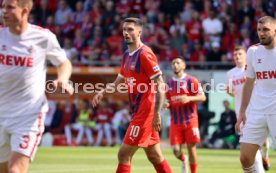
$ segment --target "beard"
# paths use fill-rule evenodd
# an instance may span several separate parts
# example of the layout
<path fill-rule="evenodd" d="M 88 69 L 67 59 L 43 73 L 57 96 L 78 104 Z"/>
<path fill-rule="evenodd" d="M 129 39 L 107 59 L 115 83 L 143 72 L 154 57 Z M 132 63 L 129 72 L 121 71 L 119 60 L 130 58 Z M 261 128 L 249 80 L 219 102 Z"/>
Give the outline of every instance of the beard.
<path fill-rule="evenodd" d="M 129 45 L 133 44 L 134 43 L 130 41 L 126 41 L 126 44 Z"/>
<path fill-rule="evenodd" d="M 180 73 L 180 70 L 174 70 L 174 74 L 177 75 Z"/>
<path fill-rule="evenodd" d="M 136 39 L 134 38 L 127 38 L 129 39 L 124 39 L 126 44 L 129 45 L 133 44 L 134 42 L 135 44 Z"/>
<path fill-rule="evenodd" d="M 260 39 L 260 44 L 264 46 L 266 46 L 271 45 L 273 40 L 272 37 L 269 37 L 267 41 L 261 41 Z"/>

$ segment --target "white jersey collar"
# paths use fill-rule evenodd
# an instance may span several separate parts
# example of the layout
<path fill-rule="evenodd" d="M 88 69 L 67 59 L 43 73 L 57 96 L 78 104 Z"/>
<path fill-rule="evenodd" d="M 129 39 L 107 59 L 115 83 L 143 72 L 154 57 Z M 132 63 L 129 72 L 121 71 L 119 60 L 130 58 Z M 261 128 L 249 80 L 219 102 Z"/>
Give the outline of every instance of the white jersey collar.
<path fill-rule="evenodd" d="M 172 79 L 176 81 L 179 80 L 183 80 L 187 75 L 185 72 L 180 78 L 176 78 L 174 75 Z"/>
<path fill-rule="evenodd" d="M 245 70 L 245 65 L 241 67 L 237 67 L 236 65 L 236 68 L 241 70 Z"/>
<path fill-rule="evenodd" d="M 131 52 L 129 52 L 129 56 L 133 56 L 144 44 L 141 42 L 139 47 L 135 50 Z"/>

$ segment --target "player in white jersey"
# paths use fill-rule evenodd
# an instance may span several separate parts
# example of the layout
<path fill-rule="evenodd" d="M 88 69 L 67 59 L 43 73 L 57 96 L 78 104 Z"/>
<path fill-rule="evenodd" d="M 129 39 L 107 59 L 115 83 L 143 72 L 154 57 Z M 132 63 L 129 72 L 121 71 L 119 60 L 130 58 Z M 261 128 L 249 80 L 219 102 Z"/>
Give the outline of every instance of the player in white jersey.
<path fill-rule="evenodd" d="M 268 15 L 258 20 L 257 29 L 258 36 L 260 40 L 260 44 L 252 46 L 247 50 L 247 64 L 245 72 L 246 77 L 246 81 L 243 88 L 242 99 L 239 116 L 236 126 L 236 130 L 240 132 L 240 126 L 242 122 L 244 125 L 240 139 L 240 160 L 245 173 L 255 173 L 256 171 L 254 167 L 254 161 L 256 153 L 263 144 L 269 133 L 271 134 L 275 144 L 276 134 L 276 129 L 275 125 L 276 121 L 276 79 L 276 72 L 275 68 L 276 60 L 276 20 Z"/>
<path fill-rule="evenodd" d="M 236 67 L 233 68 L 227 72 L 227 76 L 229 81 L 229 85 L 227 89 L 227 93 L 235 98 L 235 111 L 237 116 L 239 114 L 239 110 L 240 108 L 242 91 L 245 80 L 245 73 L 244 75 L 246 60 L 246 49 L 241 46 L 236 46 L 234 49 L 233 56 L 234 62 L 235 60 Z"/>
<path fill-rule="evenodd" d="M 233 56 L 236 66 L 227 72 L 227 76 L 229 81 L 229 85 L 227 88 L 227 93 L 235 98 L 235 110 L 237 117 L 239 114 L 240 107 L 241 101 L 242 91 L 245 80 L 245 76 L 244 71 L 245 73 L 246 57 L 246 50 L 244 47 L 240 46 L 236 46 L 234 49 Z M 261 151 L 259 149 L 258 151 L 255 160 L 255 168 L 258 173 L 264 173 L 264 168 L 263 168 Z"/>
<path fill-rule="evenodd" d="M 57 80 L 53 81 L 54 86 L 70 94 L 73 94 L 73 88 L 69 85 L 68 80 L 71 74 L 72 68 L 70 61 L 66 57 L 65 53 L 61 48 L 54 34 L 45 29 L 29 24 L 28 19 L 29 13 L 33 5 L 32 0 L 3 0 L 2 5 L 3 20 L 4 26 L 0 28 L 0 173 L 26 173 L 30 162 L 33 158 L 35 153 L 44 129 L 43 124 L 44 118 L 47 111 L 47 101 L 45 95 L 46 61 L 50 60 L 53 64 L 57 66 L 58 75 Z"/>

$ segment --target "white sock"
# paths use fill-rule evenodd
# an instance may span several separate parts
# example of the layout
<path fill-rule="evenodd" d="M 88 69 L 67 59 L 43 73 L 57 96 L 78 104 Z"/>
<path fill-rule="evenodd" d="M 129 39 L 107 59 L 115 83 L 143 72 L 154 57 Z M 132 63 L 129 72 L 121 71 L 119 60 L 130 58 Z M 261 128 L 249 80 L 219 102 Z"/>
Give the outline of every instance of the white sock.
<path fill-rule="evenodd" d="M 257 173 L 254 163 L 253 165 L 247 168 L 243 168 L 244 172 L 245 173 Z"/>
<path fill-rule="evenodd" d="M 262 153 L 261 151 L 262 154 L 262 156 L 265 160 L 266 159 L 269 157 L 269 143 L 268 141 L 266 146 L 262 146 L 261 149 Z"/>
<path fill-rule="evenodd" d="M 262 156 L 261 152 L 262 151 L 258 150 L 255 157 L 255 162 L 254 162 L 256 170 L 257 173 L 265 173 L 265 171 L 263 167 Z"/>

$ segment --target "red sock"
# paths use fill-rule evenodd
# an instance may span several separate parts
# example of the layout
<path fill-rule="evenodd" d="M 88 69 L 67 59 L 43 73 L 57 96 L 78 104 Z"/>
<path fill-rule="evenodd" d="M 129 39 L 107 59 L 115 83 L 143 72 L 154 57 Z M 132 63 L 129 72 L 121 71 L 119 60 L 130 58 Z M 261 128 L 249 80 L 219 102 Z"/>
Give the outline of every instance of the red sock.
<path fill-rule="evenodd" d="M 185 161 L 185 155 L 183 153 L 177 158 L 183 162 Z"/>
<path fill-rule="evenodd" d="M 163 160 L 161 163 L 154 165 L 155 169 L 157 172 L 158 173 L 172 173 L 171 169 L 166 160 Z"/>
<path fill-rule="evenodd" d="M 118 164 L 117 168 L 116 173 L 130 173 L 131 168 L 130 165 L 124 164 Z"/>
<path fill-rule="evenodd" d="M 197 167 L 197 163 L 191 163 L 190 165 L 191 173 L 196 173 Z"/>

